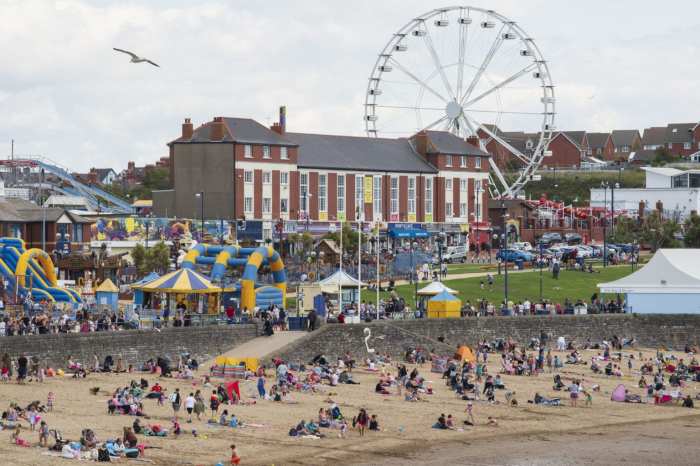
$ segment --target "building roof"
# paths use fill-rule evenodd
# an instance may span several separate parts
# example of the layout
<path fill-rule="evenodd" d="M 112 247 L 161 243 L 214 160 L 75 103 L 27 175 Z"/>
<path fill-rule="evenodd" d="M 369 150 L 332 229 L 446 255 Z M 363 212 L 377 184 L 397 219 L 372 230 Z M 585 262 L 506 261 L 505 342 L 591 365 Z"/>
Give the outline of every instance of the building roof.
<path fill-rule="evenodd" d="M 666 141 L 666 127 L 651 127 L 645 129 L 643 134 L 642 141 L 642 145 L 664 145 Z"/>
<path fill-rule="evenodd" d="M 31 202 L 25 200 L 14 198 L 8 198 L 4 199 L 0 198 L 0 221 L 5 222 L 28 223 L 45 221 L 50 222 L 55 222 L 65 215 L 70 219 L 72 223 L 93 223 L 93 221 L 73 213 L 60 207 L 42 208 Z"/>
<path fill-rule="evenodd" d="M 623 146 L 628 146 L 631 148 L 634 143 L 636 138 L 640 138 L 639 131 L 635 129 L 631 130 L 613 130 L 611 134 L 613 140 L 613 144 L 618 147 Z"/>
<path fill-rule="evenodd" d="M 630 162 L 651 162 L 655 159 L 657 154 L 655 149 L 639 149 L 641 150 L 634 151 L 630 153 Z"/>
<path fill-rule="evenodd" d="M 611 133 L 587 133 L 588 145 L 590 149 L 595 150 L 599 148 L 604 148 Z"/>
<path fill-rule="evenodd" d="M 43 205 L 48 206 L 77 206 L 88 207 L 88 202 L 84 197 L 80 196 L 58 195 L 50 195 Z"/>
<path fill-rule="evenodd" d="M 683 173 L 683 171 L 674 168 L 666 167 L 642 167 L 641 169 L 647 172 L 653 173 L 670 177 L 679 174 Z"/>
<path fill-rule="evenodd" d="M 434 153 L 458 155 L 488 156 L 490 155 L 477 147 L 468 143 L 463 139 L 449 132 L 443 131 L 426 131 L 429 140 L 428 153 Z"/>
<path fill-rule="evenodd" d="M 223 142 L 235 142 L 245 144 L 262 144 L 275 145 L 294 146 L 295 144 L 287 138 L 272 130 L 252 119 L 244 118 L 224 117 L 224 135 Z M 213 121 L 204 124 L 194 129 L 192 138 L 187 140 L 180 137 L 172 142 L 212 142 L 211 135 L 214 123 Z"/>
<path fill-rule="evenodd" d="M 291 141 L 300 146 L 297 165 L 301 168 L 326 168 L 331 169 L 400 172 L 436 173 L 437 169 L 430 164 L 414 151 L 406 139 L 392 139 L 298 133 L 286 133 L 286 137 Z"/>
<path fill-rule="evenodd" d="M 586 131 L 561 131 L 570 139 L 576 144 L 580 147 L 582 146 L 584 139 L 586 136 Z"/>
<path fill-rule="evenodd" d="M 700 249 L 686 249 L 659 249 L 648 263 L 637 272 L 612 282 L 597 284 L 602 293 L 696 293 L 700 286 Z"/>
<path fill-rule="evenodd" d="M 692 132 L 697 123 L 673 123 L 667 125 L 665 137 L 667 143 L 684 143 L 693 141 L 693 136 Z"/>

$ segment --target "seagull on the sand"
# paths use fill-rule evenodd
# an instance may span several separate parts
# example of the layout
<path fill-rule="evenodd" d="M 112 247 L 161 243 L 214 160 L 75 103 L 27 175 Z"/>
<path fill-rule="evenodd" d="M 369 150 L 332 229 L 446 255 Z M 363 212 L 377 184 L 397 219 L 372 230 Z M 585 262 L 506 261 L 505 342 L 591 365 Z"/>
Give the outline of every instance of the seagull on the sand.
<path fill-rule="evenodd" d="M 129 51 L 117 48 L 113 48 L 113 50 L 130 55 L 131 57 L 130 63 L 148 63 L 153 65 L 154 66 L 159 67 L 159 65 L 152 61 L 146 58 L 137 56 L 137 55 Z"/>

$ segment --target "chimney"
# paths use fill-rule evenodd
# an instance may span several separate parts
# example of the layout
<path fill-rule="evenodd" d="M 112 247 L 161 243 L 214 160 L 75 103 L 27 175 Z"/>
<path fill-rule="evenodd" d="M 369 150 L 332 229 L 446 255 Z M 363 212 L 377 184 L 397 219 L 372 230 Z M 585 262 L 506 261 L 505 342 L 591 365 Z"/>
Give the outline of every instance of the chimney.
<path fill-rule="evenodd" d="M 467 136 L 466 142 L 471 145 L 478 148 L 480 147 L 479 140 L 479 139 L 477 136 L 473 135 L 468 137 Z"/>
<path fill-rule="evenodd" d="M 224 124 L 223 117 L 214 117 L 213 121 L 211 125 L 210 134 L 210 140 L 215 141 L 220 141 L 224 139 Z"/>
<path fill-rule="evenodd" d="M 423 157 L 427 157 L 427 153 L 428 139 L 427 132 L 423 130 L 416 134 L 413 138 L 415 146 L 415 150 Z"/>
<path fill-rule="evenodd" d="M 272 127 L 271 125 L 271 130 L 281 135 L 283 135 L 284 131 L 282 127 L 279 123 L 273 123 Z"/>
<path fill-rule="evenodd" d="M 188 140 L 192 138 L 193 134 L 193 125 L 190 118 L 185 118 L 184 122 L 182 125 L 182 134 L 181 138 L 184 139 Z"/>

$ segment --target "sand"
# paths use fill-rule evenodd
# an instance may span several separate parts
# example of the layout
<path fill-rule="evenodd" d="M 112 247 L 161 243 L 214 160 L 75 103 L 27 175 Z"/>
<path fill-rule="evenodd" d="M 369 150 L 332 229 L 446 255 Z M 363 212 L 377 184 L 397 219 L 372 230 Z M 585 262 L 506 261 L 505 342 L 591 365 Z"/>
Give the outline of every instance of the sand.
<path fill-rule="evenodd" d="M 244 421 L 265 426 L 237 429 L 207 426 L 204 420 L 182 425 L 186 433 L 178 437 L 144 438 L 144 443 L 158 448 L 146 450 L 146 459 L 154 464 L 215 464 L 228 458 L 230 443 L 235 443 L 244 464 L 335 464 L 341 461 L 352 464 L 534 464 L 617 464 L 624 462 L 639 464 L 691 464 L 700 452 L 696 439 L 700 429 L 700 410 L 669 406 L 640 405 L 610 402 L 610 393 L 621 381 L 634 393 L 642 393 L 637 387 L 638 373 L 620 378 L 595 377 L 585 366 L 565 366 L 562 376 L 582 376 L 588 384 L 600 383 L 602 391 L 594 395 L 593 407 L 543 407 L 526 404 L 535 392 L 564 397 L 566 393 L 552 391 L 552 374 L 535 377 L 501 376 L 508 388 L 516 391 L 520 406 L 515 408 L 476 402 L 474 408 L 477 425 L 461 431 L 443 431 L 430 428 L 441 413 L 452 414 L 461 425 L 466 403 L 446 388 L 439 374 L 431 374 L 427 364 L 418 369 L 433 383 L 435 393 L 425 402 L 410 403 L 395 395 L 384 397 L 373 393 L 377 375 L 357 370 L 354 377 L 362 384 L 325 388 L 338 394 L 332 396 L 346 416 L 353 417 L 361 406 L 378 415 L 383 431 L 367 433 L 362 439 L 352 430 L 344 440 L 337 437 L 337 431 L 323 429 L 329 436 L 323 439 L 289 438 L 287 430 L 302 419 L 316 419 L 319 408 L 328 406 L 325 394 L 292 393 L 292 398 L 298 404 L 282 404 L 263 400 L 254 405 L 226 407 Z M 116 437 L 133 422 L 132 416 L 108 416 L 106 409 L 108 394 L 142 374 L 92 374 L 85 380 L 53 378 L 39 384 L 0 383 L 0 407 L 3 411 L 11 400 L 24 405 L 35 399 L 45 402 L 48 391 L 56 393 L 55 411 L 44 416 L 50 427 L 61 430 L 65 438 L 78 439 L 82 428 L 92 428 L 100 440 Z M 10 431 L 1 431 L 0 436 L 0 457 L 3 464 L 27 465 L 68 463 L 74 461 L 42 456 L 44 449 L 15 447 L 9 443 Z M 169 427 L 172 412 L 169 406 L 158 407 L 154 400 L 145 400 L 145 410 L 151 418 L 143 423 L 159 423 Z M 170 391 L 177 387 L 185 394 L 202 387 L 182 380 L 163 379 L 159 382 Z M 256 392 L 254 380 L 242 383 L 244 398 Z M 23 436 L 36 445 L 38 435 L 24 429 Z M 498 420 L 498 428 L 484 425 L 488 415 Z M 695 395 L 700 387 L 692 382 L 685 392 Z M 496 370 L 497 356 L 491 355 L 491 372 Z M 90 387 L 101 387 L 100 395 L 90 395 Z M 504 391 L 498 390 L 496 399 L 504 401 Z M 200 433 L 196 438 L 189 433 L 193 427 Z M 119 463 L 138 463 L 124 458 Z M 152 383 L 155 377 L 145 376 Z"/>

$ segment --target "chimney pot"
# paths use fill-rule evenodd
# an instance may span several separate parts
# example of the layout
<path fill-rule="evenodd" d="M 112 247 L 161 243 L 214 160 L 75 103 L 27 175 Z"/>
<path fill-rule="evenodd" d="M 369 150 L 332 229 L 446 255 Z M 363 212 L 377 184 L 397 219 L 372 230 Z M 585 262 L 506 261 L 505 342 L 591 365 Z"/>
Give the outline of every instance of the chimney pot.
<path fill-rule="evenodd" d="M 214 117 L 212 125 L 210 132 L 210 140 L 215 141 L 220 141 L 224 139 L 224 126 L 223 117 Z"/>
<path fill-rule="evenodd" d="M 193 136 L 193 126 L 190 118 L 185 118 L 184 122 L 182 125 L 182 139 L 191 139 Z"/>
<path fill-rule="evenodd" d="M 467 143 L 476 147 L 479 147 L 479 139 L 477 136 L 473 135 L 471 136 L 469 136 L 466 140 Z"/>
<path fill-rule="evenodd" d="M 281 135 L 283 134 L 283 130 L 282 126 L 278 123 L 273 123 L 272 127 L 271 125 L 271 130 Z"/>

